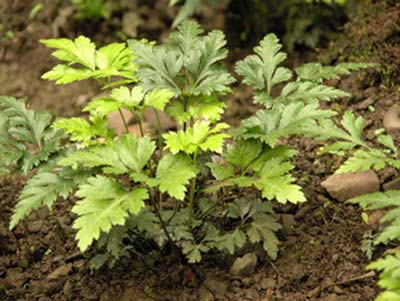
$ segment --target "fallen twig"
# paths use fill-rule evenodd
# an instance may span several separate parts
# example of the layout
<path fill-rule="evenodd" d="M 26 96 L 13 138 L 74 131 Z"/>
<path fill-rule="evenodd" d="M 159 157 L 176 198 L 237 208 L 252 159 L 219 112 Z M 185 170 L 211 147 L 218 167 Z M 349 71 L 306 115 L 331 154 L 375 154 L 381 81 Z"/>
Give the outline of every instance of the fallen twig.
<path fill-rule="evenodd" d="M 347 284 L 353 282 L 370 278 L 374 277 L 377 274 L 373 271 L 371 271 L 367 273 L 360 276 L 357 276 L 352 278 L 337 282 L 325 285 L 321 287 L 318 287 L 314 289 L 308 294 L 310 297 L 314 297 L 320 293 L 324 290 L 330 287 Z"/>

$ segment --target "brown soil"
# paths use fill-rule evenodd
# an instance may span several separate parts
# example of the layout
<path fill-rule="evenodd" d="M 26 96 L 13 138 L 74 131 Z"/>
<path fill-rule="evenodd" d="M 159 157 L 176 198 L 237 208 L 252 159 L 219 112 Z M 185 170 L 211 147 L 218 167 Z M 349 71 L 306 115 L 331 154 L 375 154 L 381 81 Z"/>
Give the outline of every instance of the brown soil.
<path fill-rule="evenodd" d="M 320 186 L 320 182 L 331 173 L 336 164 L 328 156 L 315 161 L 319 145 L 304 139 L 296 139 L 292 142 L 299 150 L 296 174 L 308 197 L 308 202 L 300 206 L 287 206 L 278 208 L 284 228 L 280 235 L 281 242 L 279 259 L 272 262 L 260 254 L 256 271 L 251 277 L 232 278 L 228 271 L 233 258 L 218 258 L 210 256 L 200 265 L 195 266 L 197 277 L 188 266 L 181 266 L 166 258 L 150 257 L 125 259 L 113 269 L 103 269 L 95 273 L 89 269 L 87 256 L 78 253 L 71 224 L 74 216 L 69 212 L 74 200 L 58 201 L 52 213 L 45 209 L 39 210 L 18 225 L 12 232 L 7 230 L 8 221 L 25 178 L 2 178 L 0 184 L 0 300 L 105 300 L 204 300 L 202 284 L 205 279 L 211 290 L 215 289 L 218 300 L 301 301 L 305 300 L 346 301 L 374 300 L 378 291 L 373 277 L 357 280 L 353 279 L 366 274 L 365 265 L 368 261 L 360 248 L 363 235 L 368 228 L 361 222 L 359 208 L 331 200 Z M 41 74 L 55 63 L 49 56 L 49 51 L 39 44 L 38 39 L 52 37 L 51 27 L 55 18 L 53 10 L 48 6 L 32 21 L 27 16 L 32 6 L 26 6 L 26 1 L 4 0 L 0 6 L 0 14 L 13 17 L 3 20 L 4 24 L 15 31 L 15 41 L 3 41 L 0 47 L 0 54 L 6 50 L 4 60 L 0 61 L 0 95 L 27 97 L 34 108 L 49 109 L 55 114 L 71 116 L 77 113 L 84 102 L 97 93 L 97 85 L 85 82 L 67 86 L 56 86 L 40 79 Z M 372 112 L 359 102 L 338 104 L 340 110 L 352 108 L 367 117 L 370 131 L 381 126 L 382 114 L 396 100 L 393 93 L 383 88 L 366 89 L 356 84 L 359 78 L 353 77 L 340 84 L 350 87 L 356 95 L 355 99 L 364 100 L 371 97 L 376 110 Z M 244 101 L 248 92 L 244 89 L 243 95 L 237 95 L 229 100 L 232 104 L 227 117 L 231 120 L 240 116 L 246 105 Z M 80 31 L 69 24 L 70 36 Z"/>

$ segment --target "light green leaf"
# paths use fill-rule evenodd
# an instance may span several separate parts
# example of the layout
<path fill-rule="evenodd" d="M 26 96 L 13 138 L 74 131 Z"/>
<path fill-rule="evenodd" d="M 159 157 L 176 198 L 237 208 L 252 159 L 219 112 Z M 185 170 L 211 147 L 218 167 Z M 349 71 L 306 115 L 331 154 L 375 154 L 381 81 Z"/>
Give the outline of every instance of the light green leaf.
<path fill-rule="evenodd" d="M 196 167 L 191 160 L 186 156 L 182 155 L 178 155 L 166 154 L 160 161 L 158 165 L 156 174 L 156 178 L 159 183 L 159 189 L 163 192 L 167 192 L 170 196 L 175 198 L 179 200 L 183 200 L 185 196 L 186 186 L 191 179 L 195 177 L 198 171 Z"/>
<path fill-rule="evenodd" d="M 394 143 L 393 138 L 389 135 L 379 135 L 377 138 L 377 142 L 378 142 L 384 146 L 390 149 L 395 154 L 399 153 L 398 152 L 398 150 Z"/>
<path fill-rule="evenodd" d="M 127 134 L 119 136 L 113 145 L 104 145 L 91 147 L 85 150 L 77 151 L 59 161 L 59 164 L 63 166 L 73 166 L 77 164 L 80 164 L 85 167 L 102 167 L 104 173 L 119 174 L 129 172 L 140 172 L 149 161 L 155 149 L 155 143 L 146 137 L 138 138 L 132 134 Z"/>
<path fill-rule="evenodd" d="M 174 96 L 174 92 L 168 89 L 157 89 L 159 90 L 154 90 L 148 93 L 146 96 L 144 101 L 145 105 L 150 106 L 161 111 L 163 111 L 166 105 Z"/>
<path fill-rule="evenodd" d="M 207 165 L 210 169 L 213 176 L 218 180 L 223 180 L 234 176 L 234 168 L 232 165 L 228 164 L 224 165 L 212 162 L 208 163 L 207 164 Z"/>
<path fill-rule="evenodd" d="M 124 83 L 130 83 L 136 81 L 135 74 L 137 67 L 133 62 L 133 55 L 124 43 L 113 43 L 101 48 L 97 52 L 95 44 L 85 37 L 81 36 L 74 40 L 70 40 L 65 38 L 41 40 L 42 43 L 51 48 L 55 49 L 52 55 L 64 62 L 66 64 L 60 64 L 56 66 L 51 70 L 43 75 L 42 78 L 56 81 L 56 84 L 67 84 L 73 82 L 91 78 L 98 79 L 107 78 L 108 80 L 112 77 L 121 77 L 125 78 Z M 112 83 L 105 86 L 114 85 Z"/>
<path fill-rule="evenodd" d="M 49 71 L 42 75 L 42 79 L 48 80 L 52 80 L 56 82 L 56 84 L 68 84 L 77 81 L 85 80 L 91 77 L 92 76 L 92 72 L 90 70 L 86 69 L 78 68 L 74 68 L 67 65 L 56 65 L 53 69 Z"/>
<path fill-rule="evenodd" d="M 129 88 L 122 86 L 124 87 L 117 88 L 112 90 L 110 96 L 110 97 L 127 106 L 132 108 L 133 107 L 137 106 L 143 99 L 144 98 L 144 94 L 143 90 L 140 86 L 136 86 L 131 90 L 129 90 Z"/>
<path fill-rule="evenodd" d="M 53 123 L 53 128 L 58 129 L 62 129 L 65 133 L 70 134 L 70 139 L 73 141 L 81 142 L 85 145 L 98 144 L 97 137 L 101 137 L 107 140 L 113 137 L 112 131 L 108 128 L 108 120 L 105 116 L 96 114 L 90 116 L 91 123 L 82 118 L 62 118 Z"/>
<path fill-rule="evenodd" d="M 67 62 L 71 64 L 78 63 L 88 68 L 93 71 L 95 69 L 96 62 L 95 56 L 96 48 L 94 44 L 87 38 L 83 36 L 80 36 L 73 41 L 64 38 L 60 39 L 53 39 L 41 40 L 41 43 L 51 48 L 57 49 L 52 55 L 57 58 L 63 61 Z"/>
<path fill-rule="evenodd" d="M 114 99 L 108 98 L 95 98 L 88 103 L 83 110 L 85 112 L 90 112 L 91 114 L 95 114 L 108 115 L 109 113 L 118 111 L 118 110 L 123 108 L 123 104 L 120 102 Z"/>
<path fill-rule="evenodd" d="M 192 127 L 187 129 L 186 131 L 170 132 L 163 135 L 166 143 L 166 148 L 170 149 L 173 154 L 175 154 L 181 151 L 187 154 L 192 154 L 196 152 L 200 149 L 204 151 L 222 152 L 223 141 L 230 135 L 223 133 L 217 133 L 225 129 L 229 126 L 223 123 L 219 123 L 213 128 L 210 127 L 210 121 L 196 121 Z"/>
<path fill-rule="evenodd" d="M 78 246 L 81 251 L 87 250 L 94 240 L 97 240 L 102 232 L 108 233 L 114 225 L 124 225 L 129 214 L 137 214 L 144 205 L 144 200 L 148 198 L 148 193 L 146 189 L 140 188 L 135 188 L 130 191 L 124 190 L 120 184 L 115 180 L 102 176 L 99 176 L 89 179 L 87 184 L 80 186 L 76 196 L 83 198 L 71 210 L 79 216 L 74 222 L 73 227 L 78 230 L 76 237 L 78 241 Z"/>
<path fill-rule="evenodd" d="M 301 187 L 292 183 L 294 179 L 291 175 L 287 173 L 295 167 L 287 162 L 281 162 L 279 158 L 275 158 L 265 162 L 261 170 L 256 174 L 261 178 L 253 184 L 262 191 L 262 196 L 270 200 L 275 199 L 279 202 L 283 204 L 287 202 L 297 203 L 306 201 L 305 197 L 301 190 Z"/>

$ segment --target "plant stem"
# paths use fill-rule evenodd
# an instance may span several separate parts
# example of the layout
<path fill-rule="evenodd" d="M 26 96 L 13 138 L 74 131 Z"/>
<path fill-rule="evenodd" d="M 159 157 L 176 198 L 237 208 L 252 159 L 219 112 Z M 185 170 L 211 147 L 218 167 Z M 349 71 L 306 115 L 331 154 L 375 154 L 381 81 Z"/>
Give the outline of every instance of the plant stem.
<path fill-rule="evenodd" d="M 127 133 L 129 133 L 129 131 L 127 123 L 124 116 L 122 112 L 122 109 L 118 109 L 121 119 L 122 119 L 126 134 Z"/>
<path fill-rule="evenodd" d="M 133 110 L 131 110 L 132 115 L 133 115 L 138 123 L 141 136 L 142 137 L 144 137 L 144 132 L 142 124 L 142 120 L 141 116 L 140 116 Z"/>
<path fill-rule="evenodd" d="M 157 204 L 157 202 L 152 195 L 153 194 L 149 194 L 151 195 L 150 199 L 156 213 L 158 220 L 159 218 L 160 225 L 167 238 L 167 239 L 174 251 L 174 253 L 178 261 L 180 259 L 178 254 L 176 251 L 176 246 L 169 233 L 166 227 L 165 221 L 163 219 L 160 213 L 160 208 Z M 157 193 L 155 190 L 155 194 Z"/>
<path fill-rule="evenodd" d="M 232 191 L 232 187 L 226 187 L 225 191 L 223 193 L 219 198 L 218 196 L 218 200 L 212 204 L 213 205 L 209 207 L 209 209 L 202 213 L 198 216 L 197 215 L 197 219 L 201 220 L 202 219 L 206 217 L 219 203 L 219 201 L 221 201 L 223 202 L 226 196 Z"/>
<path fill-rule="evenodd" d="M 193 177 L 191 181 L 190 191 L 189 200 L 189 221 L 190 223 L 194 215 L 194 200 L 196 185 L 196 177 Z M 194 154 L 193 161 L 197 169 L 197 150 Z"/>
<path fill-rule="evenodd" d="M 160 151 L 162 151 L 163 145 L 162 137 L 161 134 L 162 136 L 161 124 L 158 112 L 157 110 L 153 108 L 154 113 L 156 117 L 157 124 L 158 130 L 158 147 Z"/>
<path fill-rule="evenodd" d="M 139 118 L 138 121 L 140 131 L 141 137 L 144 137 L 144 132 L 141 120 Z"/>
<path fill-rule="evenodd" d="M 186 114 L 188 107 L 187 109 L 188 103 L 188 98 L 185 96 L 181 97 L 183 98 L 183 102 L 184 110 L 185 114 Z M 188 126 L 187 125 L 187 121 L 184 121 L 183 124 L 183 131 L 187 131 L 186 130 Z"/>

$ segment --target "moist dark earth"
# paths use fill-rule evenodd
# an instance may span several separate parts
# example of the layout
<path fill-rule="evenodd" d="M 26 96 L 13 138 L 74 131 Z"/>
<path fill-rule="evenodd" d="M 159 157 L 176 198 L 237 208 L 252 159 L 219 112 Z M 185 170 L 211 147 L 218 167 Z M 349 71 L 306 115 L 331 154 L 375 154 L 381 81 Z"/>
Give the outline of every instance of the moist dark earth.
<path fill-rule="evenodd" d="M 74 217 L 70 210 L 75 200 L 59 200 L 51 212 L 45 208 L 37 211 L 23 221 L 12 231 L 7 230 L 9 219 L 19 194 L 28 176 L 9 176 L 0 179 L 0 300 L 38 300 L 42 301 L 61 300 L 223 300 L 299 301 L 308 300 L 339 301 L 363 301 L 374 300 L 378 293 L 377 277 L 365 269 L 368 259 L 361 249 L 363 234 L 377 226 L 363 224 L 359 208 L 332 199 L 320 185 L 321 181 L 334 172 L 339 163 L 338 159 L 327 156 L 316 158 L 320 145 L 303 138 L 296 138 L 289 142 L 299 151 L 295 174 L 308 198 L 307 202 L 298 206 L 279 206 L 277 210 L 284 228 L 279 235 L 281 241 L 279 258 L 273 262 L 257 250 L 258 262 L 254 275 L 243 277 L 232 277 L 228 271 L 235 258 L 210 255 L 193 268 L 175 261 L 166 253 L 156 257 L 149 255 L 122 260 L 112 269 L 90 270 L 88 265 L 89 255 L 79 253 L 74 238 L 74 231 L 71 226 Z M 3 24 L 15 30 L 14 42 L 0 40 L 0 94 L 27 98 L 33 109 L 48 109 L 56 116 L 72 116 L 78 113 L 87 100 L 99 93 L 96 84 L 86 82 L 65 86 L 56 86 L 40 79 L 41 75 L 55 63 L 46 48 L 38 43 L 39 39 L 53 37 L 55 33 L 61 36 L 73 37 L 83 33 L 90 36 L 100 43 L 104 43 L 115 40 L 112 29 L 119 24 L 89 24 L 86 29 L 78 21 L 62 22 L 57 18 L 58 14 L 49 4 L 32 21 L 27 17 L 33 4 L 28 1 L 14 1 L 2 0 L 0 4 L 0 16 Z M 383 113 L 399 99 L 396 85 L 390 86 L 373 83 L 362 72 L 334 84 L 351 92 L 354 97 L 331 105 L 341 112 L 352 109 L 367 119 L 367 135 L 382 126 Z M 237 125 L 239 118 L 256 110 L 250 104 L 250 90 L 243 87 L 234 95 L 228 96 L 229 110 L 225 117 L 227 122 Z M 164 16 L 153 29 L 137 28 L 153 35 L 165 35 L 168 31 Z M 166 1 L 156 1 L 155 5 L 141 8 L 149 20 Z M 388 180 L 388 174 L 393 175 L 393 171 L 384 170 L 380 175 L 381 184 Z M 68 8 L 68 3 L 60 6 L 64 10 Z M 369 110 L 372 104 L 375 110 Z"/>

